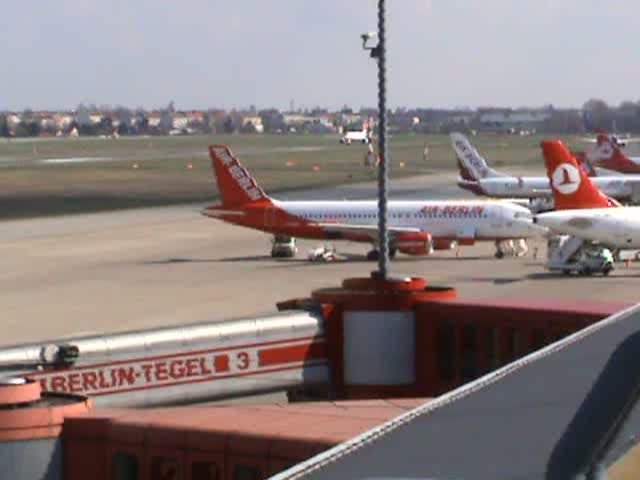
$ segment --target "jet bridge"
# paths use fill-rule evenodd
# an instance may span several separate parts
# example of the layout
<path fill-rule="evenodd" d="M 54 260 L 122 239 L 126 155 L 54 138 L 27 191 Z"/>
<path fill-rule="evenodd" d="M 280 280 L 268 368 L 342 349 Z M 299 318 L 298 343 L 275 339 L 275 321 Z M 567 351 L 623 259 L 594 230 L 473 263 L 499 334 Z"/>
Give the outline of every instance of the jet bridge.
<path fill-rule="evenodd" d="M 304 311 L 286 311 L 275 315 L 222 322 L 210 322 L 174 327 L 133 331 L 122 333 L 79 337 L 0 348 L 0 373 L 4 376 L 21 376 L 39 381 L 43 391 L 90 396 L 96 406 L 151 406 L 203 402 L 221 398 L 278 391 L 297 391 L 325 386 L 330 382 L 323 319 L 320 312 Z"/>

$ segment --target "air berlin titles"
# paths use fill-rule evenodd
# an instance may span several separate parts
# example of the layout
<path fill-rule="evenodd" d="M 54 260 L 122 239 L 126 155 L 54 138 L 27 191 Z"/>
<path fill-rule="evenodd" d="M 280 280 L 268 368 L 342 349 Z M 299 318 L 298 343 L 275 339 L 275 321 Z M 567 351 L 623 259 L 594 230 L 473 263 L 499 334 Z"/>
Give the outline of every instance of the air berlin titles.
<path fill-rule="evenodd" d="M 324 341 L 312 339 L 300 344 L 267 347 L 257 346 L 222 352 L 186 353 L 178 355 L 120 362 L 31 374 L 27 376 L 40 382 L 44 390 L 48 391 L 97 395 L 151 388 L 167 387 L 172 385 L 212 380 L 237 376 L 265 373 L 282 368 L 299 367 L 306 362 L 320 360 L 326 358 Z"/>

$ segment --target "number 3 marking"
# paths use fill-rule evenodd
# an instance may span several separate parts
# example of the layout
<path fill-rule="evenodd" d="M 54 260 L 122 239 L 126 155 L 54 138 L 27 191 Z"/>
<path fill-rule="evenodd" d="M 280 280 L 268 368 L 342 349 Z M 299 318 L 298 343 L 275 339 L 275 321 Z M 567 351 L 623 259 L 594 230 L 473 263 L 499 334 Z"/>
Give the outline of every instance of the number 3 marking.
<path fill-rule="evenodd" d="M 246 352 L 238 352 L 237 357 L 237 365 L 236 365 L 239 370 L 245 370 L 249 367 L 250 359 L 249 354 Z"/>

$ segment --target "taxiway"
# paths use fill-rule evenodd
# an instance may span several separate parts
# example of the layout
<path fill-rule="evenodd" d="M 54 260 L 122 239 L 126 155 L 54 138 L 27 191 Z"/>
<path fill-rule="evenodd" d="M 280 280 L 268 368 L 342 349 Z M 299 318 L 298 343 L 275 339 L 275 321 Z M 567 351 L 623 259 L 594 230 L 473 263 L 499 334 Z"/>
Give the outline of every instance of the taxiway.
<path fill-rule="evenodd" d="M 275 311 L 275 302 L 308 295 L 315 288 L 339 285 L 343 278 L 368 275 L 378 264 L 363 260 L 368 247 L 362 244 L 337 243 L 338 250 L 347 260 L 324 264 L 307 262 L 307 250 L 318 245 L 316 241 L 299 241 L 299 256 L 294 259 L 273 259 L 269 256 L 270 242 L 268 235 L 208 219 L 200 214 L 201 205 L 184 206 L 14 221 L 0 223 L 0 250 L 3 254 L 3 267 L 0 271 L 0 304 L 3 332 L 1 344 L 57 338 L 84 333 L 108 332 L 209 320 L 220 320 Z M 462 248 L 458 259 L 455 251 L 439 252 L 425 258 L 400 256 L 392 264 L 393 274 L 425 276 L 431 283 L 456 286 L 461 296 L 468 298 L 547 298 L 577 300 L 583 299 L 630 303 L 637 301 L 640 284 L 640 267 L 619 265 L 609 278 L 566 277 L 545 272 L 543 265 L 547 249 L 539 243 L 538 259 L 534 260 L 531 252 L 524 258 L 495 260 L 493 244 L 480 244 Z M 394 198 L 425 198 L 460 197 L 466 195 L 456 187 L 453 173 L 394 181 L 393 194 Z M 287 198 L 372 198 L 376 185 L 369 183 L 305 193 L 290 193 Z"/>

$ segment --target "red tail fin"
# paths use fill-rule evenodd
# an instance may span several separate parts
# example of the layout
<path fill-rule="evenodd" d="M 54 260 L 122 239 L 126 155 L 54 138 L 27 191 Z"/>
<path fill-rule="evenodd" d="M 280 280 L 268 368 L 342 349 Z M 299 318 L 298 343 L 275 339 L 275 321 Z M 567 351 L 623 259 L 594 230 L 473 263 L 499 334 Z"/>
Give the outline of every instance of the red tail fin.
<path fill-rule="evenodd" d="M 611 143 L 600 147 L 591 154 L 596 158 L 594 160 L 597 165 L 607 169 L 626 174 L 631 173 L 636 174 L 640 172 L 640 166 L 628 157 L 621 149 L 618 145 Z"/>
<path fill-rule="evenodd" d="M 236 207 L 249 203 L 268 199 L 268 197 L 251 175 L 241 164 L 227 145 L 210 145 L 209 151 L 222 200 L 223 207 Z"/>
<path fill-rule="evenodd" d="M 565 145 L 560 141 L 542 141 L 542 147 L 548 174 L 553 192 L 556 210 L 573 209 L 600 208 L 613 206 L 613 202 L 594 185 Z"/>

